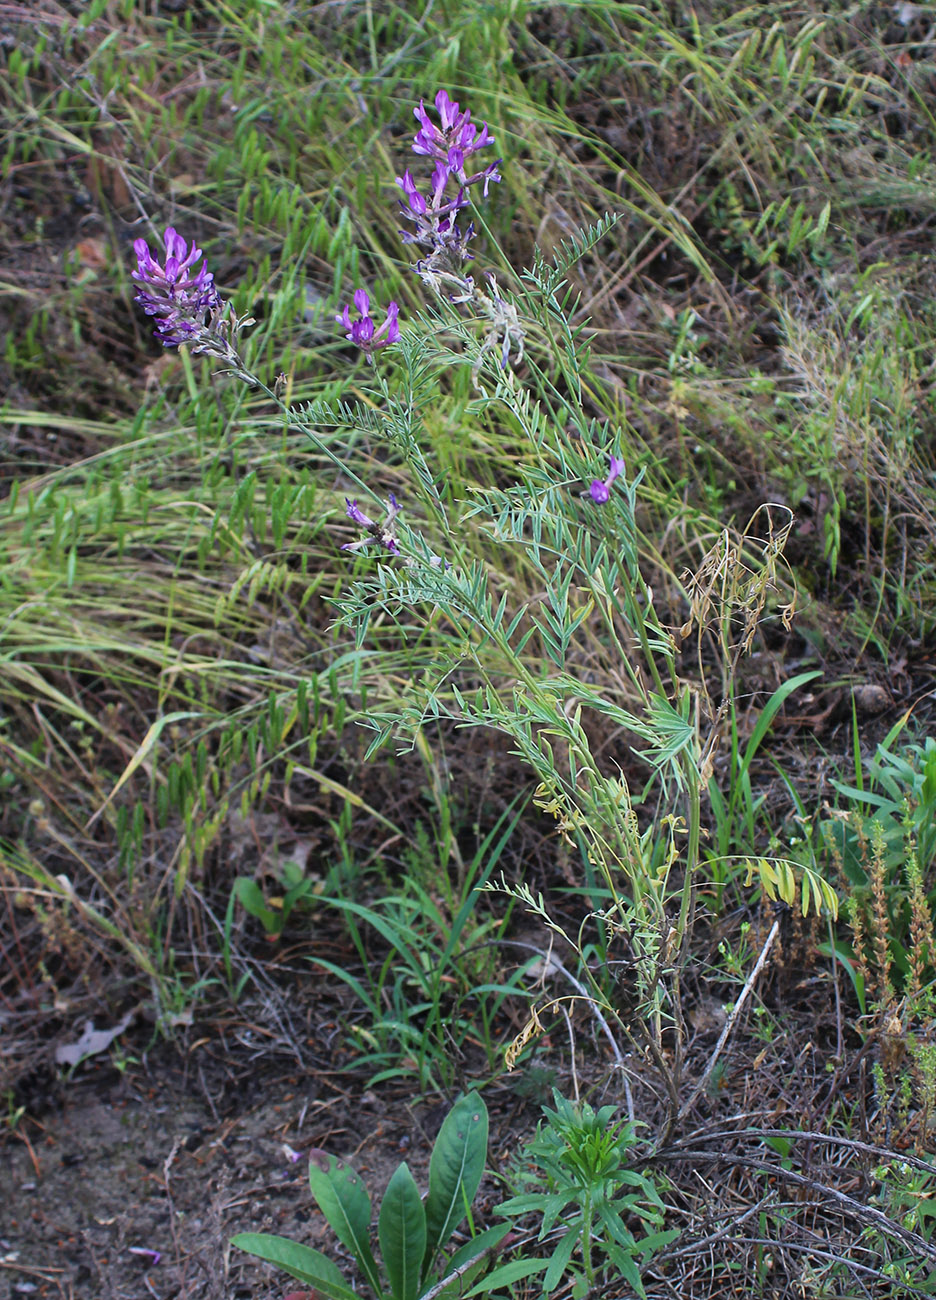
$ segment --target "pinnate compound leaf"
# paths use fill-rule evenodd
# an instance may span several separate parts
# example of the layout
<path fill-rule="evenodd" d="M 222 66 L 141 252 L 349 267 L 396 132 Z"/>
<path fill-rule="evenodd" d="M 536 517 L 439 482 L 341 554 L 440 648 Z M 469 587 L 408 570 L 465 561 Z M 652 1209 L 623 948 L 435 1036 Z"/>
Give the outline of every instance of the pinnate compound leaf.
<path fill-rule="evenodd" d="M 299 1281 L 314 1287 L 330 1300 L 358 1300 L 356 1294 L 346 1283 L 336 1265 L 319 1251 L 277 1235 L 247 1232 L 232 1237 L 232 1244 L 242 1250 L 279 1267 Z"/>
<path fill-rule="evenodd" d="M 483 1174 L 488 1142 L 488 1116 L 484 1100 L 476 1093 L 469 1093 L 457 1101 L 443 1123 L 433 1149 L 430 1163 L 429 1188 L 426 1204 L 427 1228 L 426 1268 L 430 1267 L 433 1255 L 443 1246 L 466 1214 L 477 1192 Z"/>
<path fill-rule="evenodd" d="M 418 1189 L 405 1161 L 397 1168 L 388 1185 L 380 1208 L 378 1232 L 382 1255 L 394 1300 L 415 1300 L 420 1288 L 421 1270 L 426 1249 L 427 1232 L 426 1215 Z"/>
<path fill-rule="evenodd" d="M 312 1195 L 341 1243 L 353 1253 L 362 1271 L 375 1292 L 381 1294 L 379 1274 L 368 1237 L 371 1219 L 371 1202 L 363 1182 L 350 1166 L 321 1150 L 310 1151 L 309 1180 Z"/>

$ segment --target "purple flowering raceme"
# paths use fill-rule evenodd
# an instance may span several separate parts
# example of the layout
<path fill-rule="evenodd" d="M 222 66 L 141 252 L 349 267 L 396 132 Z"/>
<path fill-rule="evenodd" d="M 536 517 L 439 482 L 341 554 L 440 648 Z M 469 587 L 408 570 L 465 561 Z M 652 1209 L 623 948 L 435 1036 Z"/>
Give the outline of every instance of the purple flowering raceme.
<path fill-rule="evenodd" d="M 203 255 L 193 241 L 190 247 L 172 226 L 164 234 L 165 258 L 162 264 L 154 258 L 145 239 L 138 239 L 133 243 L 139 266 L 130 275 L 140 284 L 135 297 L 147 315 L 159 318 L 155 334 L 165 346 L 174 346 L 194 340 L 205 330 L 205 316 L 220 311 L 222 303 L 206 260 L 196 271 L 195 265 Z"/>
<path fill-rule="evenodd" d="M 462 111 L 459 104 L 451 100 L 445 90 L 440 90 L 435 97 L 435 106 L 441 122 L 441 129 L 432 122 L 422 100 L 414 113 L 421 128 L 414 138 L 413 152 L 440 160 L 464 187 L 483 181 L 485 197 L 491 181 L 497 182 L 501 180 L 498 170 L 501 159 L 468 176 L 465 165 L 467 159 L 479 150 L 495 143 L 485 122 L 480 130 L 470 121 L 471 115 L 469 110 Z"/>
<path fill-rule="evenodd" d="M 461 186 L 454 198 L 447 198 L 445 191 L 452 174 L 445 164 L 437 162 L 433 174 L 430 196 L 428 201 L 418 189 L 409 170 L 395 180 L 406 200 L 402 215 L 415 226 L 413 231 L 399 231 L 404 243 L 414 243 L 431 248 L 435 254 L 449 253 L 456 261 L 469 260 L 472 256 L 467 246 L 474 235 L 473 222 L 463 232 L 456 223 L 457 212 L 468 205 L 467 190 Z"/>
<path fill-rule="evenodd" d="M 253 386 L 259 381 L 246 370 L 233 342 L 241 330 L 255 322 L 248 316 L 239 318 L 222 302 L 206 260 L 195 270 L 196 264 L 204 255 L 194 242 L 190 245 L 170 226 L 164 234 L 165 257 L 162 263 L 152 254 L 145 238 L 136 240 L 134 246 L 138 265 L 131 275 L 139 284 L 135 298 L 147 315 L 158 318 L 155 335 L 166 348 L 187 344 L 193 352 L 211 355 L 227 363 L 231 372 Z"/>
<path fill-rule="evenodd" d="M 456 222 L 458 212 L 469 205 L 468 190 L 474 184 L 481 183 L 486 197 L 491 182 L 500 182 L 499 160 L 469 174 L 468 159 L 479 150 L 494 143 L 486 124 L 479 130 L 470 120 L 471 114 L 449 98 L 446 91 L 440 90 L 434 99 L 441 125 L 433 123 L 422 100 L 414 113 L 421 127 L 414 138 L 413 152 L 436 160 L 428 197 L 421 193 L 409 170 L 396 179 L 405 199 L 403 210 L 405 218 L 414 224 L 414 231 L 401 232 L 404 242 L 418 244 L 432 250 L 429 258 L 417 268 L 420 274 L 434 275 L 472 257 L 468 246 L 474 234 L 473 223 L 463 231 Z M 456 187 L 454 195 L 447 193 L 451 181 Z"/>
<path fill-rule="evenodd" d="M 377 328 L 370 314 L 370 297 L 366 290 L 360 289 L 354 293 L 354 304 L 360 319 L 352 321 L 349 306 L 345 306 L 343 312 L 335 318 L 345 327 L 346 333 L 345 337 L 361 348 L 368 357 L 377 349 L 399 340 L 400 334 L 398 320 L 399 308 L 395 300 L 389 303 L 384 321 Z"/>
<path fill-rule="evenodd" d="M 401 510 L 394 494 L 389 494 L 387 512 L 383 521 L 375 522 L 360 509 L 357 499 L 346 499 L 347 515 L 357 527 L 365 531 L 367 535 L 354 542 L 343 545 L 341 549 L 356 552 L 371 544 L 375 543 L 396 556 L 400 553 L 393 526 L 394 520 Z"/>
<path fill-rule="evenodd" d="M 610 471 L 605 480 L 593 480 L 587 493 L 596 504 L 605 504 L 610 499 L 610 489 L 615 479 L 625 473 L 625 461 L 621 458 L 612 455 L 610 459 Z"/>
<path fill-rule="evenodd" d="M 367 534 L 354 542 L 345 544 L 340 548 L 347 551 L 357 552 L 373 544 L 389 552 L 405 567 L 416 567 L 419 561 L 412 556 L 403 556 L 395 535 L 394 522 L 400 511 L 400 507 L 395 496 L 391 493 L 388 498 L 388 505 L 384 519 L 377 523 L 361 510 L 357 500 L 346 498 L 346 513 L 353 523 Z M 432 569 L 444 571 L 450 567 L 447 561 L 436 555 L 430 553 L 423 558 Z"/>

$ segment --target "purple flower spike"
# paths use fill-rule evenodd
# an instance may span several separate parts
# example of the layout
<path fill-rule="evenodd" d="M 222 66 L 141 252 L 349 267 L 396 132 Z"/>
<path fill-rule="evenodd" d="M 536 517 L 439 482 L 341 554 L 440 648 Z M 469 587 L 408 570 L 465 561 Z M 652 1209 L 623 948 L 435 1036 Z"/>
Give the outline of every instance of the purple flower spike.
<path fill-rule="evenodd" d="M 400 334 L 398 320 L 399 308 L 395 300 L 389 303 L 384 321 L 377 328 L 370 314 L 370 299 L 366 290 L 360 289 L 354 293 L 354 304 L 361 319 L 352 322 L 349 306 L 345 306 L 342 313 L 335 318 L 344 325 L 346 332 L 345 337 L 356 344 L 369 356 L 377 349 L 399 340 Z"/>
<path fill-rule="evenodd" d="M 206 330 L 205 316 L 221 310 L 221 300 L 205 260 L 196 272 L 195 264 L 204 256 L 193 240 L 191 246 L 170 226 L 164 234 L 165 258 L 163 265 L 154 258 L 145 239 L 139 239 L 133 244 L 139 266 L 130 275 L 140 283 L 135 297 L 148 315 L 158 318 L 156 335 L 166 347 L 201 340 Z"/>
<path fill-rule="evenodd" d="M 355 552 L 375 543 L 395 555 L 400 554 L 393 527 L 393 522 L 401 509 L 394 495 L 390 493 L 386 516 L 382 522 L 376 523 L 361 510 L 356 499 L 346 499 L 346 509 L 347 515 L 357 527 L 365 531 L 367 535 L 352 543 L 344 544 L 340 549 Z"/>
<path fill-rule="evenodd" d="M 604 481 L 596 479 L 592 481 L 587 493 L 596 504 L 605 504 L 610 498 L 610 488 L 616 478 L 624 474 L 626 467 L 624 459 L 611 455 L 609 473 Z"/>
<path fill-rule="evenodd" d="M 465 164 L 470 155 L 495 142 L 485 122 L 479 130 L 470 120 L 470 110 L 461 111 L 458 103 L 451 100 L 446 91 L 440 89 L 435 98 L 435 106 L 441 122 L 441 130 L 431 119 L 422 100 L 414 113 L 421 128 L 414 137 L 413 152 L 435 158 L 447 164 L 462 186 L 466 186 L 482 176 L 486 176 L 485 193 L 488 181 L 501 179 L 496 171 L 496 164 L 471 178 L 466 175 Z"/>

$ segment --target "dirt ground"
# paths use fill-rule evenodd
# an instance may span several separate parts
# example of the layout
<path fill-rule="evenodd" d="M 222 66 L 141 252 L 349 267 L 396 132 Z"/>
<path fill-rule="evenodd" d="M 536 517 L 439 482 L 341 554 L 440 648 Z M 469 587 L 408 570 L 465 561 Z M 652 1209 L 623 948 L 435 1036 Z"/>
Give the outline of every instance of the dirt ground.
<path fill-rule="evenodd" d="M 309 1148 L 322 1147 L 351 1158 L 377 1197 L 399 1161 L 406 1159 L 421 1186 L 426 1176 L 432 1143 L 446 1108 L 354 1088 L 346 1077 L 329 1080 L 263 1063 L 233 1070 L 220 1064 L 217 1044 L 195 1042 L 183 1056 L 168 1047 L 120 1072 L 110 1063 L 88 1063 L 36 1120 L 25 1117 L 5 1140 L 0 1155 L 4 1193 L 0 1200 L 0 1297 L 94 1297 L 99 1299 L 274 1300 L 290 1290 L 288 1278 L 228 1245 L 231 1237 L 241 1231 L 266 1231 L 288 1236 L 331 1252 L 330 1234 L 312 1201 L 305 1175 Z"/>

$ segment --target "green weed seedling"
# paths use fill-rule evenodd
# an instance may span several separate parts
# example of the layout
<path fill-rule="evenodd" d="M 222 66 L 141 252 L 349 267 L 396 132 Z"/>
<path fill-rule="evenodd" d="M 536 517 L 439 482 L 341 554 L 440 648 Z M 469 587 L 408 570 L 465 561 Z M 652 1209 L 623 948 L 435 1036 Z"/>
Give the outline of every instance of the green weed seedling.
<path fill-rule="evenodd" d="M 400 1164 L 389 1182 L 380 1209 L 377 1229 L 383 1268 L 378 1265 L 370 1242 L 371 1200 L 359 1176 L 344 1162 L 322 1151 L 312 1151 L 309 1174 L 311 1193 L 342 1245 L 351 1253 L 376 1300 L 425 1300 L 456 1295 L 508 1233 L 509 1225 L 495 1227 L 472 1237 L 446 1261 L 440 1278 L 434 1274 L 442 1251 L 470 1209 L 482 1177 L 487 1152 L 488 1118 L 484 1102 L 476 1092 L 461 1097 L 444 1121 L 431 1155 L 428 1194 L 423 1201 L 406 1162 Z M 235 1246 L 277 1265 L 301 1282 L 315 1287 L 327 1300 L 356 1300 L 357 1293 L 336 1265 L 319 1251 L 272 1234 L 242 1233 L 232 1239 Z"/>
<path fill-rule="evenodd" d="M 518 1182 L 529 1189 L 503 1203 L 496 1212 L 513 1218 L 533 1213 L 542 1216 L 538 1239 L 555 1243 L 547 1260 L 516 1260 L 494 1271 L 484 1282 L 485 1289 L 542 1271 L 542 1295 L 553 1293 L 568 1274 L 572 1278 L 572 1296 L 604 1294 L 603 1283 L 615 1276 L 624 1278 L 638 1296 L 645 1296 L 640 1265 L 680 1234 L 674 1230 L 661 1230 L 665 1208 L 654 1179 L 630 1167 L 636 1138 L 634 1123 L 613 1120 L 616 1107 L 609 1105 L 596 1111 L 586 1103 L 574 1104 L 554 1089 L 555 1111 L 544 1107 L 545 1122 L 522 1152 Z M 637 1218 L 652 1230 L 637 1238 L 626 1223 Z M 579 1251 L 581 1263 L 572 1262 Z"/>

